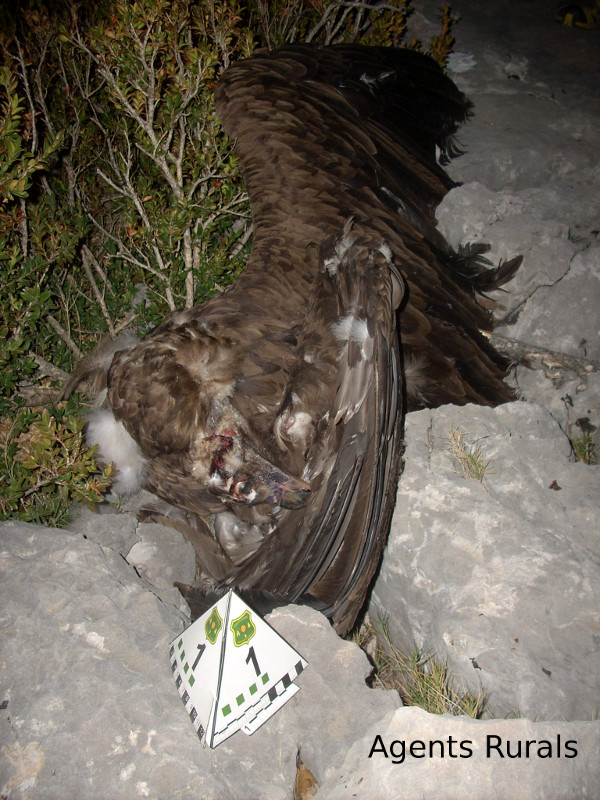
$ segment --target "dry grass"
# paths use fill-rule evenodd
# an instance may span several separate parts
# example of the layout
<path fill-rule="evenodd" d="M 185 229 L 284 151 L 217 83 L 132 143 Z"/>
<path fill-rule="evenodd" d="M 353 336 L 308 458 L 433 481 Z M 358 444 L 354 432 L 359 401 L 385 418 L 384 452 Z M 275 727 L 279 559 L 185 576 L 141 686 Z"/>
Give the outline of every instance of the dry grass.
<path fill-rule="evenodd" d="M 598 447 L 592 438 L 591 432 L 585 430 L 581 436 L 571 438 L 571 443 L 576 461 L 590 465 L 594 465 L 598 463 Z"/>
<path fill-rule="evenodd" d="M 371 654 L 376 666 L 374 684 L 387 689 L 396 689 L 406 706 L 419 706 L 430 713 L 441 714 L 466 715 L 476 719 L 480 718 L 485 710 L 487 698 L 483 691 L 475 695 L 466 690 L 462 691 L 456 688 L 455 681 L 448 671 L 446 664 L 437 662 L 431 654 L 426 655 L 416 650 L 409 655 L 401 652 L 391 641 L 386 620 L 381 620 L 378 626 L 362 632 L 357 640 L 363 646 L 370 637 L 376 636 L 376 644 Z"/>
<path fill-rule="evenodd" d="M 467 444 L 464 438 L 466 434 L 457 428 L 453 428 L 448 431 L 446 442 L 447 442 L 448 449 L 460 464 L 462 475 L 466 478 L 475 479 L 482 483 L 484 475 L 491 472 L 490 466 L 490 461 L 484 461 L 480 446 Z"/>

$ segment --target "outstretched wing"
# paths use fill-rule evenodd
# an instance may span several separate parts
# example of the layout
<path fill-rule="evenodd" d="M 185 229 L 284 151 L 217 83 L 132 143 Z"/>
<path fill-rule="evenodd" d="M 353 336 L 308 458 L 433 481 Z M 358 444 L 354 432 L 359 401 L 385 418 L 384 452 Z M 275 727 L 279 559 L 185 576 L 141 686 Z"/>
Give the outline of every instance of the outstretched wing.
<path fill-rule="evenodd" d="M 294 350 L 278 346 L 286 333 L 302 324 L 319 268 L 318 253 L 323 240 L 338 235 L 346 219 L 353 217 L 389 246 L 395 264 L 408 286 L 401 319 L 402 360 L 417 363 L 420 377 L 418 398 L 410 396 L 410 407 L 468 402 L 497 403 L 513 398 L 503 379 L 507 365 L 479 332 L 491 328 L 490 314 L 475 300 L 475 293 L 493 288 L 512 277 L 520 259 L 504 265 L 500 271 L 489 271 L 480 247 L 455 253 L 435 228 L 435 208 L 452 184 L 435 159 L 436 148 L 448 156 L 457 153 L 452 136 L 471 111 L 469 102 L 431 58 L 407 49 L 295 45 L 237 62 L 225 72 L 216 90 L 218 115 L 233 140 L 250 197 L 254 227 L 253 250 L 249 265 L 228 295 L 243 307 L 247 321 L 248 367 L 236 398 L 245 414 L 258 404 L 268 410 L 259 433 L 267 434 L 273 399 L 285 381 Z M 270 328 L 264 359 L 261 354 L 261 338 L 253 332 L 264 327 L 267 314 Z M 274 381 L 274 363 L 285 356 L 286 364 Z"/>

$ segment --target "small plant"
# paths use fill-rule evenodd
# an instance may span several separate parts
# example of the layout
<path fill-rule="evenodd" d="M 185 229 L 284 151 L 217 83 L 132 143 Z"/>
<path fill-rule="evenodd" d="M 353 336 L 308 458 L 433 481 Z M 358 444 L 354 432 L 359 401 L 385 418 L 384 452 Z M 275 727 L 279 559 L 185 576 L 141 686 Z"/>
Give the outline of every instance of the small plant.
<path fill-rule="evenodd" d="M 490 462 L 483 459 L 481 448 L 477 445 L 469 445 L 464 441 L 465 433 L 456 428 L 452 428 L 448 432 L 447 438 L 448 448 L 460 464 L 463 477 L 477 480 L 481 483 L 485 474 L 491 471 L 489 467 Z"/>
<path fill-rule="evenodd" d="M 404 654 L 391 642 L 387 621 L 383 618 L 379 623 L 377 632 L 378 644 L 376 651 L 376 679 L 384 688 L 397 690 L 406 706 L 419 706 L 430 713 L 441 714 L 466 715 L 475 719 L 481 718 L 486 706 L 486 697 L 484 692 L 474 695 L 467 691 L 457 691 L 445 663 L 439 663 L 430 655 L 425 655 L 416 649 L 409 655 Z"/>
<path fill-rule="evenodd" d="M 590 423 L 588 418 L 581 418 L 576 420 L 575 424 L 579 429 L 579 435 L 573 435 L 572 427 L 570 433 L 570 439 L 576 461 L 591 465 L 597 464 L 599 452 L 597 444 L 593 440 L 592 436 L 595 430 L 595 426 Z"/>
<path fill-rule="evenodd" d="M 573 438 L 571 440 L 576 461 L 590 465 L 598 464 L 598 447 L 595 442 L 594 442 L 590 433 L 586 431 L 581 436 Z"/>
<path fill-rule="evenodd" d="M 564 405 L 566 414 L 566 423 L 563 429 L 568 437 L 572 450 L 572 455 L 576 461 L 590 465 L 594 465 L 598 463 L 599 450 L 598 446 L 594 440 L 593 435 L 597 430 L 596 426 L 592 423 L 588 417 L 578 417 L 573 424 L 571 416 L 571 409 L 574 405 L 573 401 L 569 394 L 561 398 Z"/>
<path fill-rule="evenodd" d="M 442 11 L 441 20 L 442 29 L 439 36 L 433 36 L 431 42 L 431 55 L 441 65 L 445 67 L 454 43 L 454 38 L 451 32 L 452 28 L 452 16 L 450 4 L 445 4 Z"/>
<path fill-rule="evenodd" d="M 7 417 L 0 421 L 0 476 L 0 519 L 13 518 L 56 526 L 68 523 L 70 504 L 78 502 L 93 507 L 107 490 L 111 484 L 112 464 L 101 470 L 95 462 L 95 450 L 85 447 L 83 432 L 84 417 L 57 411 L 51 414 L 47 409 L 37 413 L 26 409 L 12 418 Z"/>

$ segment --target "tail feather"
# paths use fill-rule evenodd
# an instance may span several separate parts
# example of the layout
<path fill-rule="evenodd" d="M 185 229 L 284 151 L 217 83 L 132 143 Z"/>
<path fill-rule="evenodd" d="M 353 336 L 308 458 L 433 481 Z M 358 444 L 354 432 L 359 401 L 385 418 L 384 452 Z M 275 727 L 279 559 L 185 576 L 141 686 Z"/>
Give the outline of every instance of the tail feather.
<path fill-rule="evenodd" d="M 517 256 L 507 261 L 500 261 L 498 265 L 494 267 L 489 259 L 483 255 L 490 250 L 489 244 L 477 243 L 468 243 L 459 247 L 456 257 L 450 260 L 449 265 L 457 277 L 466 279 L 477 294 L 483 294 L 488 291 L 499 289 L 513 278 L 522 263 L 522 256 Z"/>

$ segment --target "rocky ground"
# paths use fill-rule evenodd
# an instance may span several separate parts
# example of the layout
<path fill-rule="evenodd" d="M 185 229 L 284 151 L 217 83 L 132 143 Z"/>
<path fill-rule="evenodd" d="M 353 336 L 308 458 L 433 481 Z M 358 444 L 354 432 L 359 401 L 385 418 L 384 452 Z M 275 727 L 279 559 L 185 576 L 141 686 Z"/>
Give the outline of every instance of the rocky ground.
<path fill-rule="evenodd" d="M 63 798 L 204 798 L 214 800 L 291 798 L 298 753 L 318 780 L 317 798 L 600 798 L 599 536 L 600 467 L 574 463 L 569 437 L 579 433 L 578 418 L 600 427 L 600 242 L 600 33 L 565 30 L 553 22 L 553 4 L 530 0 L 489 4 L 457 0 L 452 7 L 461 16 L 451 74 L 475 102 L 475 116 L 460 138 L 468 152 L 449 167 L 462 186 L 451 192 L 438 211 L 439 225 L 452 242 L 489 241 L 494 259 L 524 254 L 524 265 L 506 293 L 495 295 L 500 336 L 526 344 L 530 367 L 518 366 L 512 378 L 520 399 L 495 410 L 448 407 L 409 415 L 406 425 L 406 458 L 388 550 L 372 596 L 371 617 L 385 615 L 397 644 L 409 650 L 413 643 L 446 659 L 457 679 L 489 693 L 487 720 L 432 716 L 418 709 L 403 708 L 396 692 L 367 688 L 370 663 L 356 644 L 340 640 L 319 613 L 294 606 L 274 612 L 269 621 L 310 663 L 297 681 L 301 691 L 251 738 L 240 732 L 213 751 L 201 747 L 176 690 L 169 667 L 168 644 L 188 622 L 187 610 L 171 582 L 194 576 L 192 548 L 170 529 L 136 522 L 135 508 L 110 507 L 103 514 L 79 516 L 67 531 L 3 522 L 0 532 L 0 749 L 0 796 L 13 800 Z M 461 431 L 467 444 L 479 447 L 487 469 L 481 481 L 464 477 L 447 441 L 452 430 Z M 436 4 L 424 1 L 412 23 L 425 40 L 435 21 Z"/>

